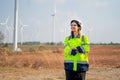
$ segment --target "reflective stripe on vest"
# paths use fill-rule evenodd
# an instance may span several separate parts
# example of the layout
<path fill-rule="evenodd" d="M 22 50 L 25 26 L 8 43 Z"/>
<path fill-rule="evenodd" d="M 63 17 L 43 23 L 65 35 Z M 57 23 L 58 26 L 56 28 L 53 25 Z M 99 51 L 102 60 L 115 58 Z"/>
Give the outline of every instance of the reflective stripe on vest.
<path fill-rule="evenodd" d="M 73 63 L 75 61 L 71 60 L 64 60 L 64 63 Z"/>
<path fill-rule="evenodd" d="M 88 64 L 88 62 L 86 61 L 77 61 L 78 64 Z"/>

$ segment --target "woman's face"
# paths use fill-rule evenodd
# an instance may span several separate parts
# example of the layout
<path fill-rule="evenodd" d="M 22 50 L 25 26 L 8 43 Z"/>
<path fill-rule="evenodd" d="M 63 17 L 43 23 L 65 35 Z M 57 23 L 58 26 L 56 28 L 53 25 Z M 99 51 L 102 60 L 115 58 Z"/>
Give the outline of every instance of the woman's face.
<path fill-rule="evenodd" d="M 78 31 L 78 27 L 76 23 L 74 22 L 72 22 L 71 25 L 71 31 L 76 32 Z"/>

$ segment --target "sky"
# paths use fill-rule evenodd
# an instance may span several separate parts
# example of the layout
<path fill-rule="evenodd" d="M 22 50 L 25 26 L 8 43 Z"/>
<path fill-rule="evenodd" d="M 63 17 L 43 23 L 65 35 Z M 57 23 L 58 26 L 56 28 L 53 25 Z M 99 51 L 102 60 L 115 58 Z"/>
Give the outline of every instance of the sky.
<path fill-rule="evenodd" d="M 82 29 L 81 34 L 86 35 L 88 36 L 91 43 L 108 43 L 112 42 L 116 43 L 120 43 L 120 18 L 120 0 L 18 0 L 19 2 L 18 12 L 19 12 L 18 40 L 19 42 L 21 41 L 20 24 L 29 25 L 25 27 L 24 27 L 22 31 L 23 37 L 23 41 L 33 41 L 48 42 L 52 42 L 53 20 L 52 13 L 53 15 L 55 7 L 56 5 L 56 10 L 55 29 L 55 42 L 59 42 L 61 41 L 63 42 L 65 37 L 70 35 L 70 21 L 74 19 L 80 21 L 82 24 Z M 0 23 L 4 23 L 9 15 L 8 23 L 7 24 L 10 29 L 9 33 L 8 31 L 5 27 L 5 26 L 0 25 L 0 31 L 6 35 L 5 41 L 9 42 L 13 42 L 13 34 L 14 14 L 14 0 L 0 0 Z"/>

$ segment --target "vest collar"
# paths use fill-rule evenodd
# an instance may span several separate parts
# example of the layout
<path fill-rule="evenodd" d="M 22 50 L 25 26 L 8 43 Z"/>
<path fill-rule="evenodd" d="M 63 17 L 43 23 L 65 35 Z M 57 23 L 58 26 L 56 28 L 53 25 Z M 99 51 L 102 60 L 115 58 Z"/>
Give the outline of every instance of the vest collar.
<path fill-rule="evenodd" d="M 79 34 L 74 38 L 80 38 L 80 34 Z"/>
<path fill-rule="evenodd" d="M 75 37 L 73 38 L 80 38 L 81 34 L 79 34 Z M 73 37 L 71 36 L 70 34 L 69 39 Z"/>

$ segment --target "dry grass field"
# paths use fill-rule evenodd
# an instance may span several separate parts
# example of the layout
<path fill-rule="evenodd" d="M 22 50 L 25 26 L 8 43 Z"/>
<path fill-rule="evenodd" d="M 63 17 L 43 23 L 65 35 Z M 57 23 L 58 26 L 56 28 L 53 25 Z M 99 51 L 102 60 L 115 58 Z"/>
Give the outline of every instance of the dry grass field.
<path fill-rule="evenodd" d="M 56 46 L 45 45 L 35 46 L 27 46 L 23 45 L 25 46 L 19 46 L 23 51 L 24 52 L 19 52 L 13 53 L 11 50 L 11 46 L 8 47 L 10 48 L 0 48 L 0 80 L 65 80 L 65 76 L 63 66 L 63 46 L 58 45 Z M 89 58 L 90 68 L 88 72 L 87 73 L 86 80 L 120 80 L 120 47 L 118 44 L 117 46 L 113 45 L 92 45 L 91 48 L 91 50 L 89 54 Z"/>

